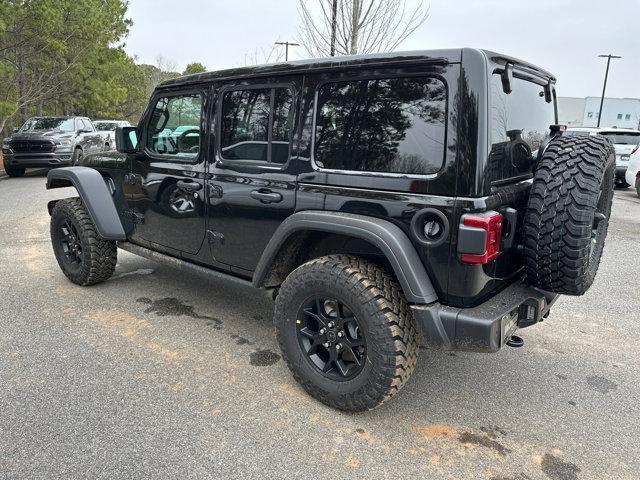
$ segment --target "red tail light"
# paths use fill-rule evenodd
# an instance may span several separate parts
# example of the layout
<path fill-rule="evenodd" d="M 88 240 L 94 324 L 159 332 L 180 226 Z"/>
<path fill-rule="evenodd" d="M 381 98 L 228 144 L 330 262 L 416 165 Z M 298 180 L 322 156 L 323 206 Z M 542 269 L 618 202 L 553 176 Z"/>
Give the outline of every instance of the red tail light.
<path fill-rule="evenodd" d="M 463 225 L 476 229 L 480 229 L 486 231 L 486 243 L 484 253 L 480 254 L 461 253 L 461 258 L 462 262 L 474 264 L 485 264 L 495 259 L 500 254 L 500 246 L 503 218 L 501 214 L 493 212 L 489 215 L 465 215 L 463 218 Z"/>

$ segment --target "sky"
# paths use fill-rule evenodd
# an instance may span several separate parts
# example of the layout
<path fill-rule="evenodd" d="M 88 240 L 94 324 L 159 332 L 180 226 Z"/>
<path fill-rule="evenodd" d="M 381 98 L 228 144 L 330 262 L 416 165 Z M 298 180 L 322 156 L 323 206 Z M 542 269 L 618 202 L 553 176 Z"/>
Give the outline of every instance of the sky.
<path fill-rule="evenodd" d="M 581 97 L 601 95 L 606 61 L 597 55 L 611 53 L 624 58 L 612 61 L 607 88 L 607 97 L 640 97 L 640 0 L 429 0 L 429 18 L 397 50 L 414 50 L 459 47 L 485 48 L 526 60 L 550 71 L 558 78 L 557 95 Z M 138 62 L 155 64 L 158 55 L 174 64 L 179 72 L 190 62 L 200 62 L 210 70 L 244 65 L 259 57 L 261 63 L 275 41 L 298 41 L 298 0 L 130 0 L 129 16 L 134 23 L 126 40 L 126 51 L 137 58 Z M 290 47 L 290 59 L 308 58 L 303 47 Z M 417 4 L 419 0 L 407 0 L 408 5 Z"/>

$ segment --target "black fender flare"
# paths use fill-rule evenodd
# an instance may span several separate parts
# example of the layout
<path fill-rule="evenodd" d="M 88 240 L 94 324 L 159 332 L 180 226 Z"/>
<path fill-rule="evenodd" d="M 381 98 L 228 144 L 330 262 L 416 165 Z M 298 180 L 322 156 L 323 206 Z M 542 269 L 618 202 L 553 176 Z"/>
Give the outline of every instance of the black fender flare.
<path fill-rule="evenodd" d="M 50 170 L 47 176 L 46 188 L 50 189 L 67 187 L 71 186 L 75 187 L 93 222 L 100 237 L 106 240 L 126 240 L 126 234 L 116 208 L 110 191 L 102 175 L 94 168 L 76 166 L 74 167 L 66 167 Z M 49 209 L 51 213 L 52 208 L 50 203 Z"/>
<path fill-rule="evenodd" d="M 282 246 L 292 234 L 298 231 L 319 231 L 352 236 L 369 242 L 383 252 L 393 269 L 407 299 L 410 303 L 425 304 L 436 302 L 438 297 L 426 270 L 414 246 L 408 237 L 400 227 L 388 221 L 356 214 L 337 212 L 311 211 L 302 211 L 289 216 L 279 227 L 269 242 L 254 272 L 253 284 L 256 288 L 262 286 L 272 263 Z"/>

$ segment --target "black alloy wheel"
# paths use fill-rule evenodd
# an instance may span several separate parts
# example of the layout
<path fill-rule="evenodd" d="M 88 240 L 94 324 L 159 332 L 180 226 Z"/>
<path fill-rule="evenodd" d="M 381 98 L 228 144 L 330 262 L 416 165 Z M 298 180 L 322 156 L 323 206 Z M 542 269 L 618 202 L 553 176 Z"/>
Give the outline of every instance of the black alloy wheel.
<path fill-rule="evenodd" d="M 83 261 L 83 247 L 81 238 L 75 225 L 70 220 L 66 220 L 60 228 L 61 232 L 60 241 L 60 245 L 65 257 L 65 260 L 69 266 L 74 269 L 80 269 Z"/>
<path fill-rule="evenodd" d="M 300 308 L 296 322 L 297 336 L 299 343 L 309 362 L 325 376 L 335 381 L 346 381 L 352 379 L 360 373 L 364 365 L 366 357 L 366 342 L 363 332 L 357 319 L 348 307 L 338 299 L 318 296 L 313 296 L 306 300 Z"/>

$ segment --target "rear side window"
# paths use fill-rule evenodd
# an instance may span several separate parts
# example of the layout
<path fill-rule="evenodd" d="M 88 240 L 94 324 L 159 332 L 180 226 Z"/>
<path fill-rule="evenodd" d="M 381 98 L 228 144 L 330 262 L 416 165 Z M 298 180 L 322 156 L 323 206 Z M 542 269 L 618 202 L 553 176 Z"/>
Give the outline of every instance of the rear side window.
<path fill-rule="evenodd" d="M 421 175 L 439 172 L 444 160 L 447 89 L 440 79 L 428 77 L 412 77 L 363 80 L 329 83 L 319 87 L 317 100 L 314 160 L 320 168 L 364 172 L 404 173 Z"/>
<path fill-rule="evenodd" d="M 220 142 L 222 157 L 229 160 L 243 160 L 284 164 L 288 159 L 293 126 L 293 91 L 288 88 L 255 88 L 251 89 L 229 91 L 223 94 L 222 106 Z"/>

